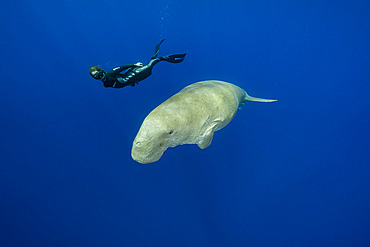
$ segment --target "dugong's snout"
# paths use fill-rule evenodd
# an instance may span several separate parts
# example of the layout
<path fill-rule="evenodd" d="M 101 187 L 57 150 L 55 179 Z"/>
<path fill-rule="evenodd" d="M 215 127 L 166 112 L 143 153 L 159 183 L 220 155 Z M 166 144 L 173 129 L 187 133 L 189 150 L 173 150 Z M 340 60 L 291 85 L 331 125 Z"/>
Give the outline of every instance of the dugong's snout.
<path fill-rule="evenodd" d="M 159 160 L 167 148 L 164 143 L 159 143 L 155 140 L 152 139 L 148 141 L 143 138 L 139 138 L 141 137 L 139 136 L 134 140 L 131 154 L 132 158 L 136 161 L 142 164 L 146 164 L 155 162 Z"/>
<path fill-rule="evenodd" d="M 134 142 L 133 145 L 131 153 L 132 158 L 136 161 L 142 164 L 145 164 L 154 162 L 158 160 L 161 156 L 149 151 L 144 147 L 143 149 L 142 144 L 140 141 L 136 141 L 138 142 Z"/>

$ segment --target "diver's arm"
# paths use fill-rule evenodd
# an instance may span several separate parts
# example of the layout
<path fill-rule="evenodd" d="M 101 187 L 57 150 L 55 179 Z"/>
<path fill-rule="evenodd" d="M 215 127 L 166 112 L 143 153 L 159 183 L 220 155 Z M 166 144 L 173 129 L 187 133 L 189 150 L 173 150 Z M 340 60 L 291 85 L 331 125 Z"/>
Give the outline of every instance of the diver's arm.
<path fill-rule="evenodd" d="M 120 66 L 112 69 L 110 72 L 113 74 L 119 73 L 125 70 L 131 68 L 139 66 L 135 64 L 128 64 L 126 65 Z"/>

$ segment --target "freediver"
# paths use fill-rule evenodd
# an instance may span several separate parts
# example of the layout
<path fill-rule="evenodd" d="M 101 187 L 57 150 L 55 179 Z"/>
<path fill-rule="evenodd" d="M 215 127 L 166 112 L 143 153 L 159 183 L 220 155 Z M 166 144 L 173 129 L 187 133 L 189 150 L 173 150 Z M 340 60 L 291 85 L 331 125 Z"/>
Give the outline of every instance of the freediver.
<path fill-rule="evenodd" d="M 153 67 L 160 61 L 164 61 L 172 63 L 181 63 L 184 59 L 187 53 L 181 54 L 175 54 L 161 57 L 157 57 L 161 43 L 166 39 L 162 39 L 159 43 L 155 48 L 155 52 L 148 64 L 144 65 L 140 62 L 133 64 L 129 64 L 114 68 L 106 72 L 101 68 L 96 66 L 92 66 L 89 70 L 90 75 L 95 79 L 103 81 L 104 87 L 122 88 L 129 85 L 134 86 L 151 75 Z M 124 74 L 120 74 L 123 70 L 127 70 Z"/>

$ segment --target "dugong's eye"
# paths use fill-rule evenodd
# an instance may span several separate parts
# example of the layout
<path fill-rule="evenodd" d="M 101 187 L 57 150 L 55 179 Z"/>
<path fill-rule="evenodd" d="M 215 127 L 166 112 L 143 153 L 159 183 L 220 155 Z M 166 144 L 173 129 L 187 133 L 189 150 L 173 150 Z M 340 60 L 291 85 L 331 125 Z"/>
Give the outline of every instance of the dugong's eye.
<path fill-rule="evenodd" d="M 174 131 L 172 130 L 168 132 L 169 135 L 173 134 Z"/>

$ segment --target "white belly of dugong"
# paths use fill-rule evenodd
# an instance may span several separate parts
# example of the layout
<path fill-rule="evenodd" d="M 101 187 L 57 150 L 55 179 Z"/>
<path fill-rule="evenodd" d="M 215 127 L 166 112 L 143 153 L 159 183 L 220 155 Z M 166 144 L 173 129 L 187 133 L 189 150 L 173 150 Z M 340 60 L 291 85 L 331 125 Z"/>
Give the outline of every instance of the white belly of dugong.
<path fill-rule="evenodd" d="M 214 132 L 223 128 L 233 119 L 240 104 L 242 104 L 246 101 L 265 102 L 277 101 L 251 97 L 242 89 L 230 83 L 213 80 L 199 82 L 189 85 L 154 109 L 145 119 L 134 141 L 131 154 L 133 159 L 138 162 L 144 164 L 158 161 L 168 147 L 174 147 L 178 145 L 189 144 L 197 144 L 202 150 L 211 144 Z"/>

